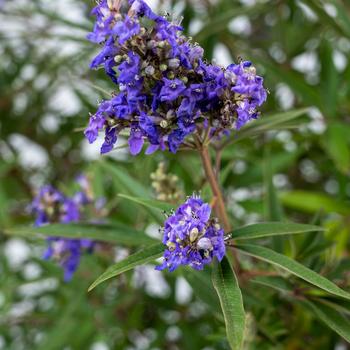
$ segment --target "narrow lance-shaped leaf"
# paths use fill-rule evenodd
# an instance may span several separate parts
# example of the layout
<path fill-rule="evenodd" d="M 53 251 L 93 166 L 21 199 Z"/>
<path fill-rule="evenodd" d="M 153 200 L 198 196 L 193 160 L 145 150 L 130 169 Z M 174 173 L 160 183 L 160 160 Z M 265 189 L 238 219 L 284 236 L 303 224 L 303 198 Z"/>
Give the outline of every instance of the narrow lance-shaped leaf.
<path fill-rule="evenodd" d="M 284 255 L 277 253 L 270 249 L 260 246 L 249 244 L 237 244 L 238 249 L 244 253 L 252 256 L 277 266 L 297 276 L 313 285 L 317 286 L 321 289 L 337 296 L 342 297 L 346 299 L 350 299 L 350 293 L 346 292 L 330 281 L 324 277 L 306 267 L 302 265 L 296 261 Z"/>
<path fill-rule="evenodd" d="M 5 234 L 27 237 L 37 237 L 40 235 L 51 237 L 64 237 L 74 239 L 86 238 L 101 241 L 116 243 L 128 246 L 138 246 L 144 244 L 149 244 L 155 241 L 155 240 L 143 233 L 132 229 L 124 225 L 115 223 L 111 225 L 81 224 L 75 224 L 51 224 L 40 227 L 24 226 L 20 226 L 4 229 Z"/>
<path fill-rule="evenodd" d="M 162 201 L 145 198 L 136 197 L 128 195 L 122 194 L 118 194 L 119 197 L 124 198 L 144 206 L 150 208 L 159 210 L 164 211 L 169 211 L 173 209 L 174 209 L 174 205 Z"/>
<path fill-rule="evenodd" d="M 266 146 L 264 154 L 264 177 L 265 199 L 264 208 L 265 216 L 266 220 L 277 221 L 283 221 L 283 210 L 278 198 L 275 187 L 273 181 L 273 173 L 271 163 L 270 146 Z M 272 245 L 274 250 L 279 252 L 283 252 L 285 239 L 284 241 L 283 237 L 276 236 L 272 238 Z"/>
<path fill-rule="evenodd" d="M 331 307 L 327 305 L 320 302 L 313 302 L 306 300 L 300 302 L 308 309 L 318 318 L 347 341 L 350 342 L 350 323 L 348 319 Z"/>
<path fill-rule="evenodd" d="M 260 238 L 265 237 L 304 233 L 317 231 L 321 231 L 325 230 L 321 227 L 313 225 L 293 223 L 279 222 L 267 222 L 263 223 L 260 223 L 248 225 L 237 229 L 233 232 L 232 238 L 236 240 L 242 240 Z"/>
<path fill-rule="evenodd" d="M 291 284 L 285 279 L 279 276 L 257 276 L 250 280 L 250 282 L 259 284 L 284 292 L 292 292 L 293 288 Z"/>
<path fill-rule="evenodd" d="M 246 7 L 238 7 L 232 8 L 232 10 L 221 13 L 217 16 L 213 18 L 211 18 L 209 22 L 204 25 L 202 29 L 196 34 L 194 40 L 198 42 L 205 42 L 206 39 L 214 34 L 218 33 L 221 31 L 225 30 L 228 24 L 231 20 L 237 16 L 244 15 L 248 15 L 258 13 L 263 13 L 264 11 L 268 11 L 269 7 L 264 4 L 254 5 L 256 6 Z"/>
<path fill-rule="evenodd" d="M 284 112 L 266 116 L 253 122 L 247 124 L 238 131 L 236 136 L 232 140 L 232 142 L 236 142 L 242 139 L 254 136 L 273 129 L 275 127 L 289 122 L 305 114 L 308 110 L 308 108 L 301 109 L 293 110 L 286 112 Z"/>
<path fill-rule="evenodd" d="M 107 161 L 101 161 L 99 163 L 103 170 L 113 175 L 114 180 L 114 184 L 120 189 L 132 195 L 140 195 L 143 197 L 147 197 L 150 193 L 145 186 L 130 176 L 130 174 L 121 167 L 120 167 Z"/>
<path fill-rule="evenodd" d="M 142 265 L 152 261 L 162 256 L 164 249 L 164 245 L 160 243 L 147 247 L 133 254 L 111 266 L 99 277 L 95 280 L 89 288 L 88 291 L 90 291 L 103 282 L 118 275 L 134 268 L 140 265 Z"/>
<path fill-rule="evenodd" d="M 350 205 L 345 201 L 338 200 L 330 196 L 323 193 L 319 193 L 315 192 L 297 190 L 283 193 L 281 197 L 283 204 L 287 206 L 304 212 L 313 213 L 319 212 L 321 210 L 328 212 L 336 212 L 342 215 L 350 215 Z"/>
<path fill-rule="evenodd" d="M 141 183 L 132 177 L 131 178 L 130 174 L 121 167 L 117 167 L 117 166 L 107 161 L 101 161 L 100 164 L 102 169 L 113 175 L 113 182 L 118 192 L 123 192 L 123 194 L 134 196 L 140 196 L 147 199 L 150 195 L 150 191 Z M 164 218 L 162 214 L 157 210 L 146 205 L 145 210 L 158 222 L 162 222 Z"/>
<path fill-rule="evenodd" d="M 224 316 L 228 341 L 232 350 L 238 350 L 242 348 L 245 328 L 245 315 L 242 296 L 235 274 L 226 257 L 225 256 L 221 263 L 216 264 L 213 270 L 212 279 L 214 287 L 219 297 L 221 306 Z"/>

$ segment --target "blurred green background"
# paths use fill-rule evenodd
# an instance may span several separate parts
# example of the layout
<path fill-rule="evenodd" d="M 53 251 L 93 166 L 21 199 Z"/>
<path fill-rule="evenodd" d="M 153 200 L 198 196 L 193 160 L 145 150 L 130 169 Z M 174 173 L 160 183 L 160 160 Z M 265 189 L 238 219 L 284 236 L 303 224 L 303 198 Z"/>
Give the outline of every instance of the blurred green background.
<path fill-rule="evenodd" d="M 84 171 L 92 178 L 96 195 L 108 198 L 109 219 L 127 224 L 154 235 L 159 223 L 143 209 L 116 196 L 118 192 L 137 196 L 152 195 L 150 172 L 155 171 L 159 162 L 165 161 L 168 171 L 180 177 L 180 186 L 187 196 L 197 189 L 208 195 L 198 157 L 191 152 L 174 155 L 159 152 L 152 157 L 140 156 L 132 159 L 122 147 L 105 157 L 98 156 L 99 145 L 88 145 L 82 133 L 90 114 L 113 87 L 102 71 L 89 71 L 89 62 L 99 49 L 84 38 L 94 24 L 89 14 L 94 1 L 2 0 L 0 4 L 0 299 L 0 349 L 86 349 L 97 350 L 120 349 L 228 349 L 222 316 L 206 270 L 200 274 L 183 269 L 172 274 L 154 272 L 153 266 L 145 266 L 105 284 L 88 294 L 87 287 L 111 262 L 127 253 L 129 248 L 117 246 L 84 258 L 72 282 L 62 283 L 62 271 L 54 263 L 40 260 L 46 242 L 32 237 L 11 237 L 3 235 L 1 228 L 34 222 L 27 208 L 35 190 L 48 182 L 69 193 L 75 176 Z M 158 12 L 167 12 L 183 18 L 182 22 L 188 34 L 205 49 L 206 58 L 225 65 L 242 58 L 254 62 L 270 93 L 261 116 L 303 107 L 310 108 L 301 118 L 251 139 L 236 142 L 224 151 L 222 181 L 228 200 L 228 209 L 236 226 L 261 220 L 283 220 L 287 217 L 298 222 L 313 222 L 328 228 L 327 233 L 272 242 L 275 247 L 347 288 L 350 282 L 349 236 L 350 220 L 350 4 L 342 1 L 299 1 L 219 0 L 155 1 L 147 1 Z M 296 295 L 268 288 L 256 280 L 243 285 L 244 300 L 248 314 L 246 349 L 346 349 L 350 347 L 298 301 Z M 344 302 L 341 310 L 347 318 L 350 313 L 349 303 Z M 256 269 L 249 261 L 243 261 L 247 268 Z"/>

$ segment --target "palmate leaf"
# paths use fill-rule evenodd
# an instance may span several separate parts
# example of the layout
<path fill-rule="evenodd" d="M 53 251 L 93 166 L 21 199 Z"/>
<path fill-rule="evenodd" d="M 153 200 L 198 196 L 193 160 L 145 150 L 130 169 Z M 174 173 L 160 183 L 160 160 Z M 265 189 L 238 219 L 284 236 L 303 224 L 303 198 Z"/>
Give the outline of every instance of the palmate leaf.
<path fill-rule="evenodd" d="M 133 254 L 111 266 L 99 277 L 92 283 L 88 290 L 89 292 L 93 289 L 98 285 L 107 280 L 118 275 L 134 268 L 152 261 L 162 256 L 164 250 L 164 246 L 161 242 L 147 247 Z"/>
<path fill-rule="evenodd" d="M 321 231 L 325 230 L 321 227 L 313 225 L 293 223 L 281 222 L 267 222 L 263 223 L 260 223 L 248 225 L 237 229 L 233 232 L 232 238 L 236 240 L 243 240 L 260 238 L 264 237 L 279 236 L 283 235 L 304 233 L 317 231 Z"/>
<path fill-rule="evenodd" d="M 219 297 L 221 306 L 224 316 L 228 341 L 232 350 L 238 350 L 242 348 L 245 328 L 245 315 L 242 296 L 235 274 L 228 260 L 225 256 L 221 263 L 216 264 L 213 270 L 212 277 L 212 281 L 215 289 Z"/>
<path fill-rule="evenodd" d="M 342 337 L 347 341 L 350 342 L 350 324 L 349 320 L 340 313 L 333 308 L 326 304 L 318 301 L 303 300 L 299 302 L 307 309 L 311 311 L 314 315 Z"/>
<path fill-rule="evenodd" d="M 277 253 L 270 249 L 260 246 L 249 244 L 238 244 L 237 246 L 239 250 L 243 253 L 247 254 L 256 258 L 267 262 L 279 267 L 293 274 L 315 286 L 334 295 L 350 300 L 350 293 L 346 292 L 330 281 L 324 277 L 306 267 L 302 265 L 296 261 L 284 255 Z"/>
<path fill-rule="evenodd" d="M 128 246 L 138 246 L 155 242 L 155 240 L 143 233 L 130 228 L 122 224 L 114 223 L 110 225 L 82 224 L 81 223 L 77 224 L 72 223 L 70 224 L 51 224 L 40 227 L 22 226 L 13 227 L 4 229 L 4 234 L 28 237 L 37 237 L 41 235 L 49 237 L 64 237 L 74 239 L 86 238 L 101 241 L 115 243 Z"/>

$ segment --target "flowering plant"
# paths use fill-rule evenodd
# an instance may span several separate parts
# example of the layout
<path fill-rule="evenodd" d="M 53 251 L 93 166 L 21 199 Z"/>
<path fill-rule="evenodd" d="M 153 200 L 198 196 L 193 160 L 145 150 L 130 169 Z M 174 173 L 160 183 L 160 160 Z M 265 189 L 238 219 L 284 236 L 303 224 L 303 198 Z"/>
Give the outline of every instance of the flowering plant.
<path fill-rule="evenodd" d="M 140 339 L 129 331 L 129 323 L 124 320 L 131 304 L 137 304 L 138 309 L 140 290 L 162 285 L 159 281 L 170 279 L 170 294 L 176 294 L 182 277 L 189 282 L 195 297 L 213 311 L 198 332 L 199 338 L 212 333 L 222 341 L 217 348 L 246 349 L 250 343 L 262 349 L 265 339 L 273 348 L 281 335 L 288 333 L 290 307 L 297 316 L 300 305 L 346 340 L 350 342 L 350 326 L 347 318 L 350 295 L 343 260 L 336 268 L 328 262 L 334 258 L 327 255 L 319 257 L 325 246 L 330 246 L 325 228 L 320 218 L 323 209 L 347 214 L 346 202 L 334 203 L 322 195 L 311 210 L 309 204 L 289 197 L 289 208 L 298 203 L 308 214 L 310 210 L 319 214 L 309 225 L 286 221 L 275 188 L 273 173 L 291 163 L 284 151 L 272 163 L 265 143 L 274 144 L 274 130 L 296 127 L 290 122 L 306 113 L 306 109 L 295 110 L 270 116 L 262 111 L 270 101 L 262 75 L 268 76 L 269 63 L 256 60 L 257 65 L 241 59 L 224 66 L 205 58 L 211 56 L 186 34 L 180 20 L 156 14 L 144 0 L 100 0 L 92 11 L 96 23 L 87 37 L 99 51 L 89 66 L 103 76 L 107 75 L 112 92 L 99 101 L 93 114 L 85 120 L 84 134 L 92 149 L 100 142 L 100 153 L 110 158 L 102 157 L 88 166 L 89 177 L 78 176 L 79 191 L 70 190 L 66 182 L 63 192 L 51 186 L 44 186 L 37 193 L 30 208 L 35 217 L 34 227 L 6 228 L 5 233 L 30 234 L 47 237 L 44 258 L 58 262 L 64 271 L 63 280 L 81 289 L 81 295 L 97 308 L 110 305 L 117 300 L 121 306 L 115 311 L 108 310 L 108 322 L 120 322 L 126 329 L 127 339 Z M 204 305 L 193 303 L 185 312 L 180 307 L 169 317 L 168 307 L 157 300 L 162 309 L 159 319 L 170 324 L 181 317 L 191 321 L 200 317 Z M 344 159 L 337 154 L 338 143 L 344 150 L 344 143 L 334 138 L 329 150 L 344 174 L 349 174 Z M 279 323 L 270 322 L 274 307 L 282 312 L 286 321 L 282 332 Z M 93 318 L 91 333 L 103 323 L 100 313 L 93 315 L 85 307 L 83 315 Z M 139 315 L 148 327 L 148 318 L 155 303 L 154 299 Z M 75 290 L 66 298 L 73 299 L 68 315 L 72 314 L 79 303 Z M 172 349 L 174 336 L 170 331 L 163 338 L 167 340 L 159 346 Z M 299 168 L 307 175 L 317 176 L 308 162 Z M 81 166 L 76 152 L 68 156 L 75 169 Z M 250 198 L 240 206 L 237 198 L 246 196 L 248 186 Z M 57 155 L 64 154 L 64 144 L 52 150 Z M 343 134 L 342 127 L 334 123 L 332 132 Z M 295 215 L 295 221 L 307 221 L 307 215 Z M 191 344 L 185 348 L 203 348 L 203 342 Z M 51 273 L 48 262 L 40 262 L 47 273 Z M 312 102 L 318 102 L 318 95 L 309 91 Z M 254 187 L 262 176 L 265 180 L 264 186 Z M 248 161 L 252 169 L 248 176 L 244 171 Z M 269 290 L 263 296 L 258 293 L 259 288 Z M 278 139 L 288 138 L 288 134 L 278 134 Z M 94 289 L 107 280 L 105 288 Z M 130 150 L 124 153 L 118 151 L 125 146 Z M 135 348 L 142 348 L 143 344 L 135 342 Z M 226 335 L 221 331 L 223 322 L 226 329 Z M 301 153 L 296 151 L 293 157 L 301 157 Z M 135 269 L 132 274 L 118 275 Z M 99 196 L 110 199 L 105 203 Z M 67 174 L 60 168 L 62 178 Z M 324 185 L 332 188 L 331 181 Z M 92 259 L 85 264 L 87 255 Z M 286 181 L 282 175 L 277 180 Z M 264 156 L 264 165 L 259 161 Z"/>

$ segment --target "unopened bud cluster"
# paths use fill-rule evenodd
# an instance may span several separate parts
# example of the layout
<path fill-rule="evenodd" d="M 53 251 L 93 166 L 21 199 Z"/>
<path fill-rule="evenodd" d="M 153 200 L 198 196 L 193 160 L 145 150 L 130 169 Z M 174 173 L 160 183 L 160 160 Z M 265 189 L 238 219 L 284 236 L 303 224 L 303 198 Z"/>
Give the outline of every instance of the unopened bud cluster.
<path fill-rule="evenodd" d="M 183 192 L 179 188 L 179 180 L 177 176 L 173 174 L 166 172 L 166 167 L 164 162 L 160 162 L 155 172 L 151 173 L 152 185 L 158 200 L 165 201 L 172 203 L 177 203 L 183 196 Z"/>

